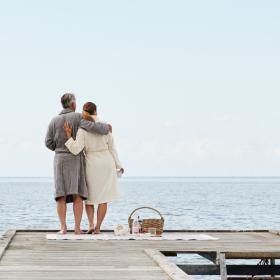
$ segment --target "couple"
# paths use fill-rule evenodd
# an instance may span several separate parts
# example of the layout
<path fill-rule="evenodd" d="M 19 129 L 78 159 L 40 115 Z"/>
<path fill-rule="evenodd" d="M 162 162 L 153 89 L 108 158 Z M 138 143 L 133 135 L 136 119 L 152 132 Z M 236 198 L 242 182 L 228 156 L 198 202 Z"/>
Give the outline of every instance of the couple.
<path fill-rule="evenodd" d="M 117 171 L 123 174 L 124 170 L 118 158 L 113 139 L 111 126 L 105 123 L 99 122 L 97 115 L 97 109 L 95 104 L 91 102 L 84 104 L 82 114 L 75 113 L 76 107 L 76 103 L 75 94 L 67 93 L 61 97 L 61 102 L 63 109 L 59 115 L 52 119 L 49 125 L 45 141 L 46 147 L 55 152 L 54 163 L 55 195 L 55 199 L 57 203 L 57 211 L 61 226 L 60 234 L 66 234 L 67 230 L 66 219 L 67 203 L 73 203 L 73 208 L 75 220 L 75 234 L 79 234 L 83 233 L 80 227 L 83 211 L 83 200 L 85 200 L 85 206 L 89 224 L 89 228 L 87 233 L 100 233 L 101 226 L 107 211 L 107 203 L 112 201 L 118 198 L 117 181 Z M 97 221 L 94 228 L 94 205 L 98 205 L 97 214 Z"/>

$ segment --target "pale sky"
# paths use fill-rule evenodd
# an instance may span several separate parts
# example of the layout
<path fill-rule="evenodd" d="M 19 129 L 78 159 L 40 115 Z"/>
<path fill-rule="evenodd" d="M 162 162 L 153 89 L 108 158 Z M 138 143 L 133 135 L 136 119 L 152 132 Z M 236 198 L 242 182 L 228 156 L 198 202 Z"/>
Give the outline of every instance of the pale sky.
<path fill-rule="evenodd" d="M 44 147 L 44 139 L 47 126 L 52 117 L 60 112 L 60 96 L 66 91 L 76 93 L 79 112 L 84 102 L 93 101 L 98 105 L 100 117 L 113 125 L 115 139 L 127 176 L 280 176 L 280 30 L 280 1 L 192 1 L 166 1 L 160 0 L 136 1 L 2 1 L 0 11 L 0 84 L 1 103 L 0 118 L 0 176 L 52 176 L 52 165 L 53 153 Z"/>

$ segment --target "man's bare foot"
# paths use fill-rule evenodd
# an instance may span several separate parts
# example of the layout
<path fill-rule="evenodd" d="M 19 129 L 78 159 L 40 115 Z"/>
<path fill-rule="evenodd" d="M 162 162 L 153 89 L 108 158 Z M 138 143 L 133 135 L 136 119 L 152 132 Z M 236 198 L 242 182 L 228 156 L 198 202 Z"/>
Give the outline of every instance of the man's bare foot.
<path fill-rule="evenodd" d="M 63 234 L 63 235 L 67 234 L 67 226 L 65 225 L 66 226 L 62 226 L 61 229 L 57 234 Z"/>
<path fill-rule="evenodd" d="M 75 228 L 74 234 L 77 235 L 85 234 L 85 232 L 79 229 L 77 231 Z"/>

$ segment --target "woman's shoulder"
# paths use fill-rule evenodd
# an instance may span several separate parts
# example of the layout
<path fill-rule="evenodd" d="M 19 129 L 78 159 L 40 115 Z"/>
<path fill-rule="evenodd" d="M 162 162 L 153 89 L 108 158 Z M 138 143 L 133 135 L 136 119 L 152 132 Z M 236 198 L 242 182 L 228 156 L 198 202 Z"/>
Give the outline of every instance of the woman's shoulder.
<path fill-rule="evenodd" d="M 106 135 L 102 135 L 98 133 L 94 132 L 90 132 L 82 128 L 79 128 L 80 133 L 79 131 L 79 133 L 85 137 L 88 138 L 92 139 L 93 137 L 96 141 L 96 139 L 102 139 L 103 136 L 107 136 Z"/>

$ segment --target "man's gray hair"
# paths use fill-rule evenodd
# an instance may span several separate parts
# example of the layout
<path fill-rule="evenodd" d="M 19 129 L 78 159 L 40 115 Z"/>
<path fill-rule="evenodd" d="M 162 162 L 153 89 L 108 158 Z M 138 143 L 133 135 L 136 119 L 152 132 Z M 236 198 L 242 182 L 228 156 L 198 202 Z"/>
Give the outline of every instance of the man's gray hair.
<path fill-rule="evenodd" d="M 61 98 L 61 102 L 62 106 L 64 109 L 69 108 L 72 103 L 76 101 L 75 95 L 71 93 L 65 93 Z"/>

